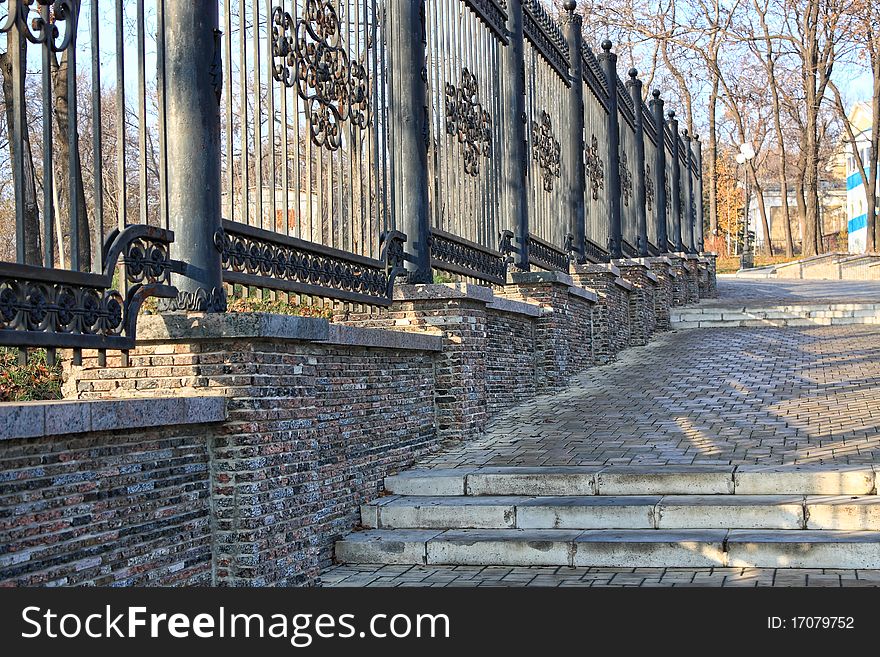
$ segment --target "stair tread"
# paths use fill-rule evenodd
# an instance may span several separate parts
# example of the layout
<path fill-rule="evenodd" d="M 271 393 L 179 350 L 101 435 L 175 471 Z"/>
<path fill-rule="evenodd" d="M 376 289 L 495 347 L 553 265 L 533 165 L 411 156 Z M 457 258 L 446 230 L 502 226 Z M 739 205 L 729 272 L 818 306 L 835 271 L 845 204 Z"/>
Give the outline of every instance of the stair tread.
<path fill-rule="evenodd" d="M 412 495 L 390 496 L 371 501 L 367 506 L 395 507 L 490 506 L 567 507 L 580 506 L 596 507 L 609 506 L 699 506 L 755 506 L 801 504 L 805 501 L 809 505 L 880 505 L 880 495 L 822 495 L 780 494 L 706 495 L 697 494 L 693 495 L 639 495 L 539 496 L 506 495 L 486 496 L 422 496 Z"/>
<path fill-rule="evenodd" d="M 409 541 L 458 540 L 578 541 L 591 542 L 602 541 L 627 542 L 660 542 L 706 540 L 715 541 L 797 543 L 852 542 L 880 543 L 880 531 L 824 530 L 683 529 L 597 529 L 583 530 L 561 529 L 456 529 L 440 530 L 418 529 L 371 529 L 350 533 L 341 541 Z"/>

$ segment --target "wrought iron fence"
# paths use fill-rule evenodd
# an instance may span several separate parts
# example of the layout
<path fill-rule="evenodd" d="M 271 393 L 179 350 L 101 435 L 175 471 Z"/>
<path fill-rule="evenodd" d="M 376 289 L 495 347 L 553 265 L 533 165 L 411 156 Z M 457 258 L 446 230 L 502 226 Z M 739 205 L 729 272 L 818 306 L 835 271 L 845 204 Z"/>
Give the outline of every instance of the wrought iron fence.
<path fill-rule="evenodd" d="M 434 272 L 503 285 L 510 267 L 567 270 L 572 260 L 596 262 L 702 248 L 701 157 L 699 140 L 680 132 L 672 111 L 665 121 L 659 91 L 647 105 L 635 70 L 622 83 L 610 41 L 596 55 L 586 42 L 573 2 L 555 19 L 535 0 L 210 0 L 197 4 L 159 0 L 0 0 L 0 41 L 8 156 L 0 161 L 12 190 L 0 189 L 0 220 L 11 247 L 0 263 L 0 345 L 127 349 L 133 345 L 137 310 L 148 296 L 164 297 L 157 310 L 224 311 L 228 294 L 287 294 L 292 301 L 389 305 L 395 281 L 432 282 Z"/>

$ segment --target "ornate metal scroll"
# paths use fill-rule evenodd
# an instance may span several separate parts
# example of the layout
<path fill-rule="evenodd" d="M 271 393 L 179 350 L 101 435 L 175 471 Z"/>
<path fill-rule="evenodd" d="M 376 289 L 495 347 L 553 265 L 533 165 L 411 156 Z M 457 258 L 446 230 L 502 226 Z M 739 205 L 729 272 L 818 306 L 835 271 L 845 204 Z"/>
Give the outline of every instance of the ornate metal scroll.
<path fill-rule="evenodd" d="M 403 247 L 405 236 L 395 230 L 383 235 L 382 259 L 376 260 L 246 225 L 224 220 L 222 229 L 215 236 L 215 245 L 221 253 L 224 282 L 333 298 L 352 302 L 386 306 L 390 305 L 394 279 L 403 272 Z"/>
<path fill-rule="evenodd" d="M 77 4 L 72 0 L 40 0 L 36 1 L 10 0 L 9 12 L 0 25 L 0 33 L 6 33 L 16 27 L 27 40 L 34 44 L 40 45 L 48 43 L 53 52 L 63 52 L 74 41 L 78 16 Z M 65 27 L 63 36 L 58 26 Z M 0 5 L 6 4 L 6 0 L 0 0 Z"/>
<path fill-rule="evenodd" d="M 299 96 L 305 101 L 311 138 L 315 144 L 335 151 L 342 146 L 342 126 L 347 120 L 353 128 L 366 128 L 370 122 L 369 83 L 366 68 L 361 63 L 350 58 L 342 40 L 337 0 L 305 0 L 301 18 L 295 20 L 278 5 L 272 9 L 272 71 L 274 79 L 289 87 L 295 87 Z"/>
<path fill-rule="evenodd" d="M 655 190 L 654 181 L 652 175 L 650 163 L 645 163 L 645 191 L 646 207 L 648 212 L 652 211 L 655 195 Z"/>
<path fill-rule="evenodd" d="M 586 173 L 590 182 L 591 196 L 594 201 L 598 201 L 600 191 L 604 189 L 604 163 L 600 155 L 598 139 L 593 133 L 590 147 L 587 148 L 586 157 Z"/>
<path fill-rule="evenodd" d="M 570 260 L 569 254 L 564 250 L 556 247 L 550 243 L 539 238 L 533 234 L 529 234 L 529 259 L 530 263 L 548 270 L 555 271 L 568 271 Z"/>
<path fill-rule="evenodd" d="M 671 210 L 671 195 L 669 179 L 667 176 L 664 176 L 664 184 L 666 200 L 666 211 L 668 217 Z"/>
<path fill-rule="evenodd" d="M 450 83 L 446 84 L 445 97 L 446 132 L 456 137 L 459 143 L 464 162 L 464 170 L 469 175 L 478 176 L 480 172 L 480 157 L 491 157 L 491 117 L 478 100 L 478 87 L 476 78 L 466 66 L 461 72 L 461 87 L 456 87 Z"/>
<path fill-rule="evenodd" d="M 506 280 L 507 267 L 509 259 L 505 250 L 495 251 L 441 230 L 434 228 L 431 232 L 430 246 L 431 264 L 434 268 L 496 284 L 504 284 Z M 504 232 L 501 237 L 501 249 L 510 248 L 512 233 Z"/>
<path fill-rule="evenodd" d="M 632 175 L 628 166 L 628 160 L 626 152 L 622 151 L 620 155 L 620 179 L 621 193 L 624 205 L 628 208 L 630 199 L 633 193 L 633 182 Z"/>
<path fill-rule="evenodd" d="M 108 237 L 103 249 L 105 268 L 102 274 L 95 274 L 0 262 L 0 344 L 26 347 L 31 346 L 128 350 L 134 346 L 137 314 L 142 303 L 149 296 L 171 298 L 177 296 L 177 289 L 169 285 L 170 271 L 180 269 L 169 257 L 169 245 L 173 240 L 173 233 L 152 226 L 134 225 L 122 231 L 116 230 Z M 126 288 L 124 296 L 113 288 L 113 280 L 119 260 L 124 264 Z"/>
<path fill-rule="evenodd" d="M 553 190 L 553 178 L 560 178 L 561 152 L 561 147 L 553 132 L 551 118 L 547 112 L 542 110 L 540 116 L 540 123 L 532 121 L 532 148 L 533 158 L 538 164 L 542 171 L 543 187 L 548 192 Z"/>

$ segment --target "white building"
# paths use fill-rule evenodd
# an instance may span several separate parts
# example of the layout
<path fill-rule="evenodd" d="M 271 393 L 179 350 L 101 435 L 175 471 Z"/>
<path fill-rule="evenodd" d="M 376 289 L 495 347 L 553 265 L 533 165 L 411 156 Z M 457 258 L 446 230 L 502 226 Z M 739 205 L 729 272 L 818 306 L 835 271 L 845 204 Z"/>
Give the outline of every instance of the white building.
<path fill-rule="evenodd" d="M 867 102 L 856 103 L 847 118 L 854 131 L 855 142 L 851 144 L 845 134 L 844 151 L 846 155 L 847 221 L 849 253 L 865 252 L 866 247 L 868 208 L 866 192 L 858 166 L 857 158 L 861 159 L 867 174 L 871 175 L 868 165 L 871 134 L 871 107 Z"/>

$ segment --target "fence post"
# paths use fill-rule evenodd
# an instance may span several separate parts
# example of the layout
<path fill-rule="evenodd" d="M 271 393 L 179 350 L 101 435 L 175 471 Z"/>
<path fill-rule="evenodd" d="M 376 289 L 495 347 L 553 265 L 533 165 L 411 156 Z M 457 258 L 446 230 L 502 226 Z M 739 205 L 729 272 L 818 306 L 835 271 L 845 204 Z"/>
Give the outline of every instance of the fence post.
<path fill-rule="evenodd" d="M 698 252 L 704 252 L 704 222 L 702 167 L 702 144 L 698 135 L 694 135 L 695 147 L 695 164 L 696 172 L 695 177 L 696 187 L 695 196 L 696 212 L 695 235 L 696 246 Z"/>
<path fill-rule="evenodd" d="M 681 185 L 681 172 L 679 143 L 678 122 L 675 118 L 675 110 L 669 110 L 667 122 L 673 143 L 672 154 L 673 159 L 672 176 L 672 181 L 670 182 L 671 206 L 673 217 L 672 225 L 673 229 L 673 240 L 675 251 L 680 253 L 684 251 L 682 236 Z"/>
<path fill-rule="evenodd" d="M 573 251 L 578 261 L 582 262 L 585 258 L 585 192 L 586 186 L 584 160 L 585 147 L 584 138 L 584 125 L 583 70 L 583 60 L 582 17 L 576 13 L 577 3 L 573 0 L 568 0 L 564 6 L 566 12 L 561 19 L 564 26 L 570 54 L 571 76 L 570 102 L 571 108 L 571 122 L 568 129 L 569 137 L 568 172 L 570 232 L 572 236 Z"/>
<path fill-rule="evenodd" d="M 636 171 L 634 195 L 635 206 L 638 213 L 638 247 L 640 256 L 645 257 L 649 256 L 647 226 L 646 187 L 644 129 L 642 106 L 642 83 L 638 78 L 638 73 L 635 68 L 631 68 L 628 73 L 627 89 L 633 102 L 634 112 L 636 152 L 636 161 L 634 165 Z"/>
<path fill-rule="evenodd" d="M 503 66 L 504 80 L 503 116 L 505 141 L 503 147 L 504 210 L 509 222 L 514 228 L 514 238 L 517 251 L 515 264 L 518 269 L 526 271 L 530 270 L 529 259 L 529 227 L 527 181 L 528 154 L 526 136 L 526 99 L 524 53 L 523 15 L 522 0 L 508 0 L 508 46 L 504 49 Z"/>
<path fill-rule="evenodd" d="M 656 206 L 656 212 L 658 247 L 661 253 L 668 253 L 668 239 L 666 205 L 667 201 L 666 188 L 666 162 L 665 139 L 664 108 L 664 102 L 660 96 L 660 91 L 655 89 L 652 93 L 653 98 L 650 103 L 657 140 L 657 146 L 655 150 L 654 175 Z"/>
<path fill-rule="evenodd" d="M 165 4 L 165 37 L 164 84 L 166 111 L 167 207 L 169 225 L 176 235 L 170 249 L 172 258 L 185 263 L 184 274 L 173 276 L 173 282 L 179 292 L 178 297 L 162 304 L 163 309 L 209 312 L 223 312 L 226 308 L 226 298 L 222 281 L 221 258 L 215 240 L 221 228 L 220 102 L 222 83 L 218 3 L 170 2 Z"/>
<path fill-rule="evenodd" d="M 612 259 L 618 259 L 622 257 L 622 215 L 620 181 L 619 123 L 618 104 L 618 82 L 616 65 L 617 55 L 611 52 L 612 42 L 606 39 L 601 45 L 602 51 L 597 57 L 605 75 L 608 92 L 607 147 L 607 154 L 609 177 L 609 187 L 608 191 L 610 222 L 610 238 L 609 251 Z"/>
<path fill-rule="evenodd" d="M 687 250 L 692 253 L 695 251 L 694 238 L 693 180 L 692 164 L 693 160 L 692 141 L 688 130 L 684 129 L 682 137 L 685 149 L 685 168 L 686 174 L 683 180 L 683 188 L 682 193 L 685 206 L 682 216 L 683 236 L 683 241 Z"/>
<path fill-rule="evenodd" d="M 394 217 L 407 236 L 407 279 L 409 283 L 431 283 L 433 279 L 430 257 L 430 230 L 428 166 L 428 144 L 426 44 L 425 0 L 391 0 L 389 13 L 390 31 L 389 41 L 392 88 L 390 108 L 391 133 L 393 137 L 393 189 L 395 202 Z"/>

